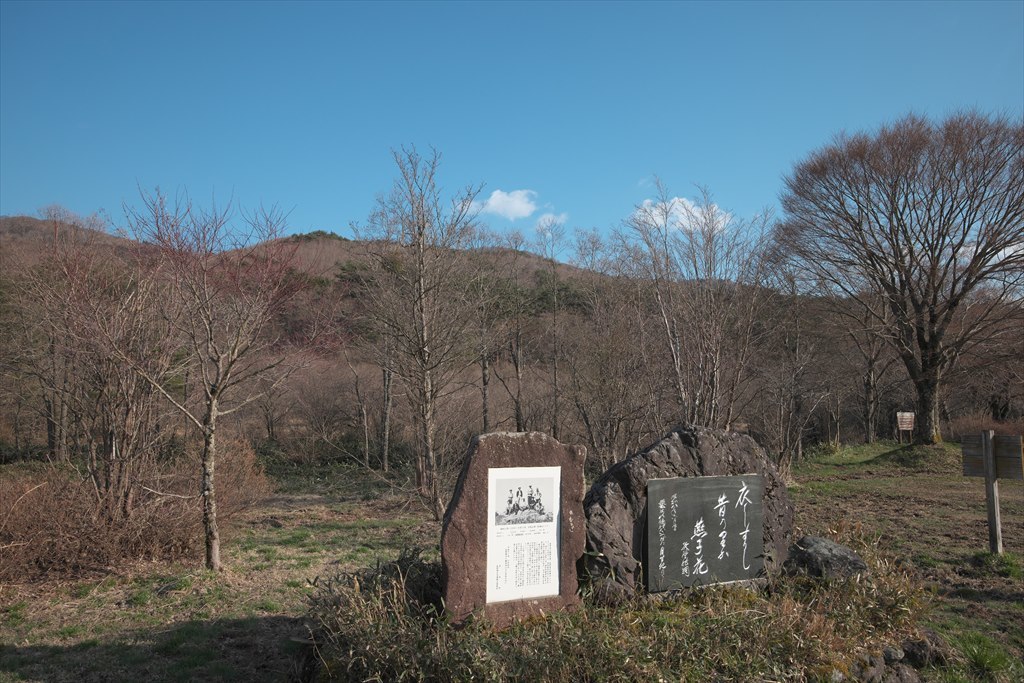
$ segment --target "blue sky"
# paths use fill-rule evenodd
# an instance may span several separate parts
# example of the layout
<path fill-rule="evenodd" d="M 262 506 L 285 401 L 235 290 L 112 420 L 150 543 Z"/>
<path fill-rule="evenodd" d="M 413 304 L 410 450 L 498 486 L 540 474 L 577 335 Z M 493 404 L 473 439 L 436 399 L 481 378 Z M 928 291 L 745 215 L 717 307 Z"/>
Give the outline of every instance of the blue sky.
<path fill-rule="evenodd" d="M 692 197 L 695 183 L 708 186 L 718 204 L 742 217 L 776 205 L 783 178 L 798 160 L 842 130 L 869 130 L 911 111 L 937 118 L 967 107 L 1019 117 L 1024 113 L 1024 2 L 622 3 L 168 3 L 0 2 L 0 7 L 0 214 L 35 214 L 43 205 L 60 204 L 83 215 L 102 210 L 121 222 L 123 204 L 137 202 L 138 187 L 189 192 L 197 202 L 233 198 L 238 205 L 275 204 L 289 212 L 293 232 L 323 229 L 348 234 L 349 223 L 365 220 L 376 195 L 389 189 L 395 171 L 389 151 L 406 143 L 442 151 L 445 187 L 484 182 L 485 220 L 497 229 L 517 228 L 529 234 L 544 213 L 564 219 L 567 227 L 612 229 L 652 192 L 651 176 L 658 174 L 675 195 Z"/>

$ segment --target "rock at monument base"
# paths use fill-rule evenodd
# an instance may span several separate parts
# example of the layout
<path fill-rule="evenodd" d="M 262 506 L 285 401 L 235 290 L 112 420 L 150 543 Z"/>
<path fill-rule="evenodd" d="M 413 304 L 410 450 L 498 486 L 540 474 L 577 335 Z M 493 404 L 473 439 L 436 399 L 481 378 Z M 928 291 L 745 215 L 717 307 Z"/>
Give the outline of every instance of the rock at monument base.
<path fill-rule="evenodd" d="M 911 667 L 901 663 L 898 663 L 886 669 L 886 673 L 882 680 L 882 683 L 920 683 L 920 677 L 916 671 Z"/>
<path fill-rule="evenodd" d="M 500 628 L 522 618 L 578 606 L 576 563 L 583 554 L 585 539 L 585 521 L 582 514 L 585 448 L 565 445 L 542 432 L 524 433 L 492 433 L 475 437 L 471 443 L 451 501 L 444 518 L 441 543 L 443 596 L 446 612 L 458 623 L 473 614 L 482 615 Z M 559 594 L 555 596 L 487 603 L 488 470 L 492 468 L 549 467 L 560 466 Z"/>
<path fill-rule="evenodd" d="M 624 599 L 634 595 L 643 586 L 642 557 L 647 509 L 647 483 L 649 479 L 681 477 L 726 476 L 756 473 L 764 478 L 763 527 L 766 570 L 773 571 L 785 560 L 793 523 L 793 507 L 782 478 L 764 450 L 749 436 L 702 427 L 676 428 L 660 441 L 614 465 L 593 484 L 584 501 L 584 510 L 587 520 L 587 552 L 580 564 L 581 577 L 586 577 L 605 594 Z M 612 590 L 607 581 L 617 584 L 621 589 Z"/>
<path fill-rule="evenodd" d="M 786 572 L 792 574 L 801 574 L 826 580 L 839 579 L 850 577 L 868 572 L 868 568 L 865 562 L 851 549 L 828 539 L 812 536 L 805 536 L 791 546 L 788 559 L 785 564 Z"/>
<path fill-rule="evenodd" d="M 924 629 L 922 639 L 909 639 L 902 644 L 902 649 L 905 653 L 905 661 L 918 669 L 933 665 L 946 665 L 952 658 L 952 650 L 948 643 L 937 633 L 929 629 Z"/>

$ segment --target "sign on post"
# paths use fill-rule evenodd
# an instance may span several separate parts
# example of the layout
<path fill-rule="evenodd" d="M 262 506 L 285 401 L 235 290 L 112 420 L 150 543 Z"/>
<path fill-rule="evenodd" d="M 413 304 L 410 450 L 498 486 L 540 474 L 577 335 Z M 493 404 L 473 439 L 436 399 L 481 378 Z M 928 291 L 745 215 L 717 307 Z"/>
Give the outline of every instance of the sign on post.
<path fill-rule="evenodd" d="M 1001 522 L 1000 515 L 998 478 L 1024 480 L 1024 450 L 1021 436 L 996 436 L 991 429 L 976 436 L 963 437 L 962 443 L 963 475 L 985 477 L 990 553 L 1002 554 Z"/>
<path fill-rule="evenodd" d="M 753 579 L 763 571 L 763 507 L 764 481 L 758 474 L 736 476 L 692 477 L 649 480 L 647 486 L 647 521 L 645 574 L 648 591 L 657 592 L 690 586 Z"/>
<path fill-rule="evenodd" d="M 902 436 L 904 431 L 908 432 L 911 440 L 914 429 L 915 421 L 915 412 L 896 412 L 896 418 L 899 443 L 902 443 Z"/>
<path fill-rule="evenodd" d="M 1022 464 L 1022 436 L 1015 436 L 993 435 L 992 440 L 992 454 L 994 459 L 996 479 L 1004 479 L 1019 480 L 1024 479 L 1024 464 Z M 962 440 L 963 472 L 964 476 L 984 476 L 984 462 L 983 435 L 964 436 Z"/>

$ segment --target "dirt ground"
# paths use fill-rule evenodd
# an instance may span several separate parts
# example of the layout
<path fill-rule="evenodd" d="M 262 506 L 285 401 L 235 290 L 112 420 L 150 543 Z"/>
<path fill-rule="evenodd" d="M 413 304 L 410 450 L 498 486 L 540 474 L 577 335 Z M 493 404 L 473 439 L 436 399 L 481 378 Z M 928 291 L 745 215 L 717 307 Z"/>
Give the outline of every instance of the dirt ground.
<path fill-rule="evenodd" d="M 899 561 L 910 561 L 932 595 L 931 625 L 954 638 L 971 631 L 987 635 L 1007 648 L 1016 658 L 1024 658 L 1024 578 L 1020 569 L 1024 551 L 1024 481 L 1000 481 L 1001 522 L 1005 557 L 1002 562 L 988 555 L 988 532 L 983 478 L 963 477 L 958 449 L 954 445 L 915 450 L 885 444 L 846 450 L 836 456 L 796 468 L 791 493 L 796 504 L 796 525 L 806 533 L 817 534 L 841 524 L 857 524 L 878 535 L 879 541 Z"/>

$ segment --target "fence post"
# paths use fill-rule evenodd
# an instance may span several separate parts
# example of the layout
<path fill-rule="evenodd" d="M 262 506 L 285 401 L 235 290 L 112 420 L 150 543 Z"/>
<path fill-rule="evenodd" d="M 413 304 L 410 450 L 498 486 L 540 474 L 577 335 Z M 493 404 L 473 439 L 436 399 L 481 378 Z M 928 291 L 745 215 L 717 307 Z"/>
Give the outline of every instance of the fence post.
<path fill-rule="evenodd" d="M 999 489 L 996 474 L 996 468 L 993 439 L 994 435 L 994 430 L 986 430 L 981 433 L 983 463 L 985 480 L 990 552 L 997 555 L 1003 553 L 999 502 Z"/>

